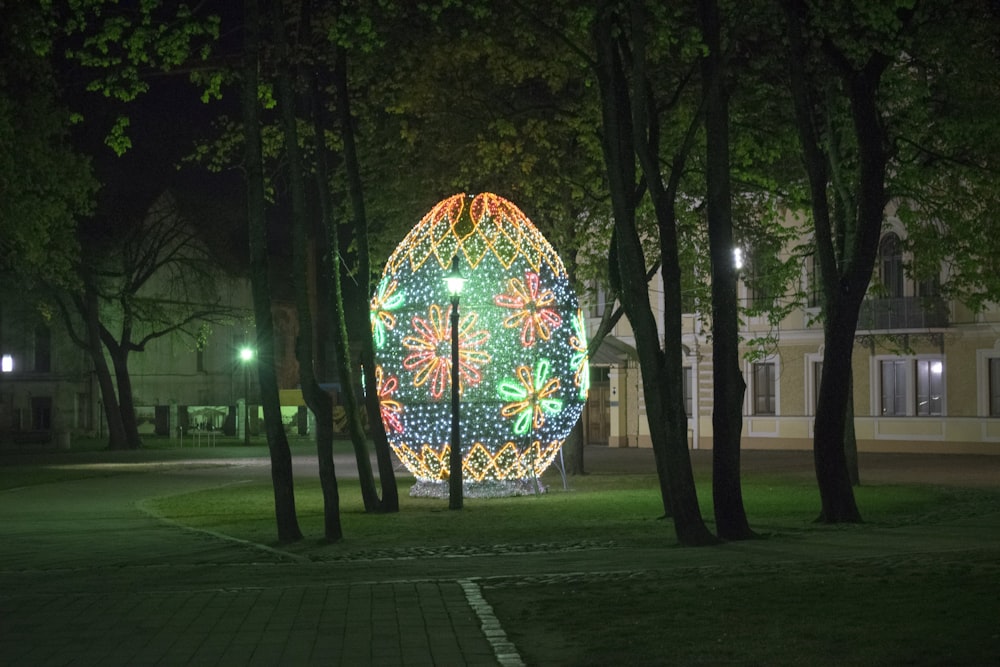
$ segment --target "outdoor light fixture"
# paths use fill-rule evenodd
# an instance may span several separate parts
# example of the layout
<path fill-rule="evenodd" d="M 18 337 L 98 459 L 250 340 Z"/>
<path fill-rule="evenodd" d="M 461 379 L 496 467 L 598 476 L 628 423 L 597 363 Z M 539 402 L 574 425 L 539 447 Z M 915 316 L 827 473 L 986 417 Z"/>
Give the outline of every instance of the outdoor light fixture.
<path fill-rule="evenodd" d="M 8 373 L 13 371 L 13 359 L 12 355 L 8 354 L 4 354 L 0 360 L 0 372 Z"/>
<path fill-rule="evenodd" d="M 249 366 L 255 356 L 255 349 L 244 345 L 239 351 L 239 359 L 243 362 L 244 380 L 244 444 L 249 447 L 250 431 L 249 404 L 250 392 L 250 381 Z"/>
<path fill-rule="evenodd" d="M 376 391 L 386 435 L 395 454 L 417 480 L 410 495 L 440 497 L 475 497 L 535 493 L 544 488 L 537 480 L 559 454 L 560 447 L 581 415 L 590 384 L 585 320 L 565 267 L 553 248 L 518 207 L 493 193 L 454 195 L 436 204 L 399 244 L 386 263 L 369 310 L 375 349 Z"/>
<path fill-rule="evenodd" d="M 734 266 L 736 270 L 742 269 L 744 265 L 743 252 L 741 248 L 738 247 L 733 249 L 733 256 Z"/>
<path fill-rule="evenodd" d="M 465 281 L 460 271 L 458 255 L 453 257 L 451 271 L 445 278 L 451 298 L 451 315 L 450 320 L 451 336 L 451 422 L 449 468 L 449 509 L 463 509 L 462 457 L 461 450 L 460 425 L 459 372 L 459 353 L 460 349 L 459 330 L 459 307 L 460 297 Z"/>

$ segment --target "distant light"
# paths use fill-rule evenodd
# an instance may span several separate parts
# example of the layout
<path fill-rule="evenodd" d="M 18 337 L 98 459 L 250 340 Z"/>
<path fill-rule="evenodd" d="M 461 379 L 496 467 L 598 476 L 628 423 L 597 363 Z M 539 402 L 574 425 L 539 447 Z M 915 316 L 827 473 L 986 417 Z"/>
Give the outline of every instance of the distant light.
<path fill-rule="evenodd" d="M 252 348 L 246 347 L 240 348 L 239 355 L 241 361 L 248 362 L 252 360 L 255 356 L 255 352 Z"/>
<path fill-rule="evenodd" d="M 737 247 L 733 251 L 734 263 L 734 267 L 738 270 L 742 269 L 744 265 L 742 249 Z"/>
<path fill-rule="evenodd" d="M 943 365 L 941 361 L 936 361 L 931 363 L 931 372 L 938 375 L 942 373 L 943 369 Z"/>
<path fill-rule="evenodd" d="M 4 354 L 2 357 L 2 361 L 0 361 L 0 371 L 7 373 L 13 371 L 13 359 L 12 355 L 8 354 Z"/>

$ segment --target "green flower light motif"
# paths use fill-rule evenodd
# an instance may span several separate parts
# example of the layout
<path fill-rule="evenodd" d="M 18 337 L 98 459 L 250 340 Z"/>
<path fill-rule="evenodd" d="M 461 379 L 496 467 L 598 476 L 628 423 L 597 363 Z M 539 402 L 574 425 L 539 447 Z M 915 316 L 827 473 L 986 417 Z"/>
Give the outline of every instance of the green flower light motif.
<path fill-rule="evenodd" d="M 516 417 L 514 423 L 514 432 L 518 435 L 527 434 L 530 430 L 541 428 L 544 424 L 546 414 L 555 414 L 561 411 L 563 406 L 562 399 L 551 397 L 560 389 L 560 379 L 550 377 L 550 361 L 544 358 L 537 360 L 533 374 L 530 366 L 519 366 L 516 370 L 516 379 L 506 378 L 498 383 L 497 388 L 499 396 L 509 402 L 501 408 L 501 415 L 506 418 Z"/>
<path fill-rule="evenodd" d="M 583 311 L 578 309 L 572 320 L 573 333 L 570 339 L 569 344 L 573 351 L 570 362 L 570 367 L 574 369 L 574 384 L 579 388 L 579 397 L 585 400 L 588 394 L 590 386 L 590 380 L 589 365 L 587 353 L 587 342 Z"/>
<path fill-rule="evenodd" d="M 374 343 L 376 348 L 380 348 L 385 344 L 386 331 L 394 328 L 396 324 L 396 318 L 390 311 L 400 308 L 405 302 L 405 290 L 396 291 L 398 287 L 398 281 L 393 280 L 389 282 L 383 281 L 379 283 L 376 293 L 372 300 L 370 315 Z"/>

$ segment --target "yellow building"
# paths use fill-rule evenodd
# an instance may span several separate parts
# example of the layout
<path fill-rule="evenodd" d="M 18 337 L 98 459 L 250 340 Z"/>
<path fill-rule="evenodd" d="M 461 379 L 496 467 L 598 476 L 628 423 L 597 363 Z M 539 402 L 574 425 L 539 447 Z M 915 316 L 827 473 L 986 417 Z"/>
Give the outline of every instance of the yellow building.
<path fill-rule="evenodd" d="M 907 277 L 904 267 L 908 259 L 901 249 L 902 228 L 896 223 L 884 226 L 871 293 L 863 305 L 855 340 L 853 361 L 855 429 L 859 451 L 1000 454 L 1000 307 L 992 305 L 982 313 L 973 313 L 961 303 L 938 297 L 937 281 L 917 283 Z M 777 341 L 767 352 L 741 361 L 747 387 L 743 407 L 743 447 L 750 449 L 810 449 L 823 354 L 823 333 L 808 258 L 799 285 L 807 301 L 774 326 L 764 317 L 742 317 L 741 337 L 744 342 L 769 335 Z M 586 415 L 587 441 L 617 447 L 649 447 L 650 439 L 638 365 L 633 351 L 635 339 L 626 318 L 622 318 L 595 360 L 592 399 Z M 684 316 L 685 384 L 691 448 L 712 448 L 713 377 L 711 341 L 696 312 Z M 595 329 L 605 305 L 599 293 L 589 309 L 591 331 Z M 662 283 L 658 275 L 650 284 L 650 301 L 662 311 Z M 743 302 L 759 297 L 742 281 L 738 292 Z"/>

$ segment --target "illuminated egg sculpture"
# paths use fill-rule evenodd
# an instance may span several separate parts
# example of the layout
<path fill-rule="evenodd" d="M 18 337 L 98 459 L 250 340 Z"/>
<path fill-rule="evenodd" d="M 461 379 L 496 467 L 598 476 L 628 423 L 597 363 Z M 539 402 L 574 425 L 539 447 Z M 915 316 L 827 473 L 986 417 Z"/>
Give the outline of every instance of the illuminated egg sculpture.
<path fill-rule="evenodd" d="M 459 300 L 459 383 L 463 482 L 469 495 L 509 495 L 543 490 L 537 480 L 559 453 L 560 447 L 581 414 L 587 396 L 589 376 L 583 315 L 561 259 L 535 226 L 514 204 L 496 195 L 485 193 L 474 196 L 459 194 L 438 203 L 403 240 L 388 259 L 370 308 L 375 347 L 377 386 L 383 422 L 392 450 L 417 480 L 412 495 L 445 495 L 449 473 L 451 406 L 451 296 L 445 281 L 455 258 L 466 281 Z"/>

